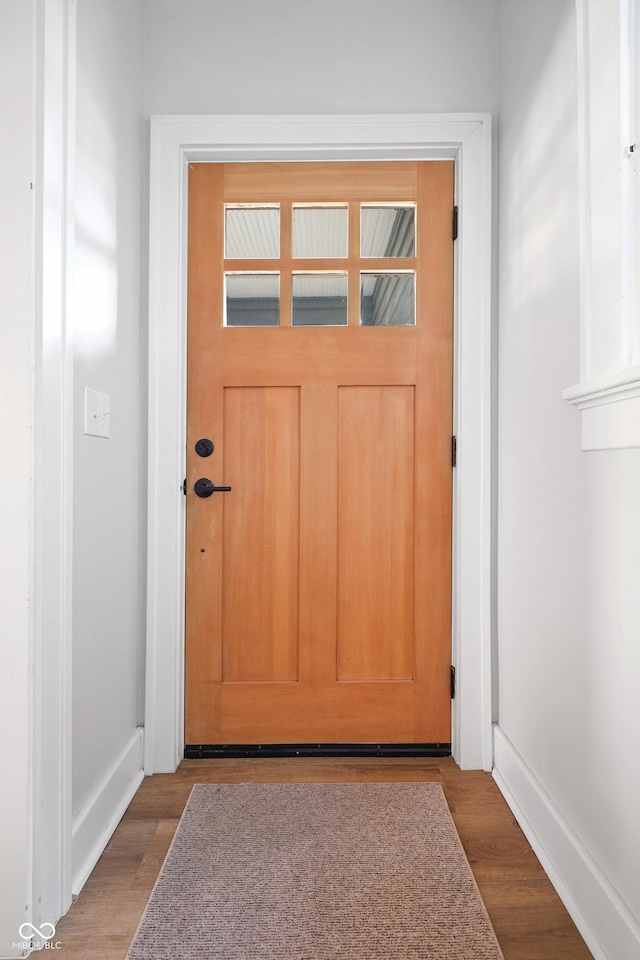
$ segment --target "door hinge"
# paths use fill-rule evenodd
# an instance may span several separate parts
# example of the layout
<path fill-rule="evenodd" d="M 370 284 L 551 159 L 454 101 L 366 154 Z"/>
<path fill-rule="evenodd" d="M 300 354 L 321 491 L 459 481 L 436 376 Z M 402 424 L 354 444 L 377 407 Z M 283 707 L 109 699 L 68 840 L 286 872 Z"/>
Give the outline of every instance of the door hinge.
<path fill-rule="evenodd" d="M 456 204 L 453 208 L 452 231 L 452 237 L 453 241 L 457 240 L 458 236 L 458 207 Z"/>
<path fill-rule="evenodd" d="M 452 665 L 450 668 L 450 695 L 452 700 L 455 699 L 456 689 L 456 668 Z"/>
<path fill-rule="evenodd" d="M 451 464 L 454 469 L 457 465 L 457 437 L 452 435 L 451 450 Z"/>
<path fill-rule="evenodd" d="M 185 478 L 182 485 L 182 491 L 185 496 L 186 496 L 187 490 L 187 482 L 186 478 Z"/>

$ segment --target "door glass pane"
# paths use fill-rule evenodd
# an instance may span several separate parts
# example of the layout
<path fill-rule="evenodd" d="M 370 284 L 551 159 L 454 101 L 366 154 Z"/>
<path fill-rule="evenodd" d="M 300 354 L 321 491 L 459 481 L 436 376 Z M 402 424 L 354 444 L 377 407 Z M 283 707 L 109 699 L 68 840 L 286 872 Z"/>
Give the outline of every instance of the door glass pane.
<path fill-rule="evenodd" d="M 345 258 L 348 254 L 348 205 L 306 206 L 294 205 L 292 215 L 292 257 L 297 258 Z"/>
<path fill-rule="evenodd" d="M 415 257 L 415 205 L 394 206 L 380 205 L 361 205 L 361 257 Z"/>
<path fill-rule="evenodd" d="M 278 206 L 258 206 L 245 205 L 241 206 L 228 206 L 225 211 L 225 259 L 243 259 L 278 258 L 280 254 L 280 211 Z"/>
<path fill-rule="evenodd" d="M 225 325 L 229 327 L 251 327 L 278 326 L 280 313 L 279 290 L 279 273 L 226 273 L 225 278 Z"/>
<path fill-rule="evenodd" d="M 309 326 L 324 325 L 331 326 L 347 324 L 347 304 L 348 278 L 346 273 L 324 274 L 294 274 L 292 278 L 292 325 L 302 325 Z"/>
<path fill-rule="evenodd" d="M 361 273 L 361 325 L 415 325 L 415 277 L 412 271 L 404 273 Z"/>

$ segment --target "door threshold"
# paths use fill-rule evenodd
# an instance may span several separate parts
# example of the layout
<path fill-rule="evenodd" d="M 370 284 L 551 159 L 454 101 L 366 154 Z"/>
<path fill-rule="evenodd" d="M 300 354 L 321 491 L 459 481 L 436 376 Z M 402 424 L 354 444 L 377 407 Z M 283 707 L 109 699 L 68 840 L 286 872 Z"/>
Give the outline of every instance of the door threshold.
<path fill-rule="evenodd" d="M 451 743 L 389 743 L 385 744 L 367 743 L 343 744 L 186 744 L 184 750 L 184 759 L 252 758 L 307 757 L 451 757 Z"/>

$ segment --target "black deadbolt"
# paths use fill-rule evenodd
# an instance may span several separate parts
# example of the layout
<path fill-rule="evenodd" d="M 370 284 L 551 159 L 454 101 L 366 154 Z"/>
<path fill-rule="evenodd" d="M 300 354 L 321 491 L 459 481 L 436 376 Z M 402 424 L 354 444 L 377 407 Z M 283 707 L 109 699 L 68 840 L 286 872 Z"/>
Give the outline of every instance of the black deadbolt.
<path fill-rule="evenodd" d="M 204 438 L 198 440 L 195 445 L 195 450 L 198 456 L 203 457 L 209 457 L 214 451 L 214 444 L 210 439 Z"/>

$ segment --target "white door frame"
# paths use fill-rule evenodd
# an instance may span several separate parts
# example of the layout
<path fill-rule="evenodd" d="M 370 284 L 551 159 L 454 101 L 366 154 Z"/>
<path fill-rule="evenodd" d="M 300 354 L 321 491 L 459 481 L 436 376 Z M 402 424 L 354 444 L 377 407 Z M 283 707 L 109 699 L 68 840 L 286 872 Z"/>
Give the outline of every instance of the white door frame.
<path fill-rule="evenodd" d="M 452 660 L 457 670 L 457 693 L 452 705 L 452 753 L 462 768 L 490 770 L 492 766 L 491 555 L 491 458 L 492 440 L 491 379 L 492 310 L 491 299 L 491 115 L 474 113 L 438 115 L 284 116 L 160 116 L 151 119 L 149 365 L 149 466 L 147 641 L 145 729 L 145 773 L 173 772 L 182 758 L 184 743 L 184 573 L 185 503 L 181 486 L 185 475 L 186 393 L 186 254 L 187 168 L 189 161 L 266 161 L 455 159 L 460 231 L 456 247 L 454 420 L 459 452 L 453 490 L 453 615 Z"/>

